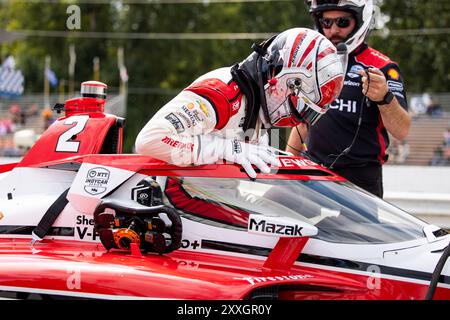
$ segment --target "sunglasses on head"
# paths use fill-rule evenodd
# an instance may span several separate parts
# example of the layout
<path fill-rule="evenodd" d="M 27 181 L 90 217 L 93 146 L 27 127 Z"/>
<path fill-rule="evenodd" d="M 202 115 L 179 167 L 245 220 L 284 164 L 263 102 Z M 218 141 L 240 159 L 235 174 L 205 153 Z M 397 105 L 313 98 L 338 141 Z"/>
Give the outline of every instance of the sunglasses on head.
<path fill-rule="evenodd" d="M 349 26 L 351 21 L 353 18 L 349 16 L 347 17 L 339 17 L 334 19 L 330 18 L 320 18 L 319 21 L 322 27 L 326 29 L 328 29 L 332 27 L 333 23 L 336 23 L 336 26 L 340 28 L 345 28 Z"/>

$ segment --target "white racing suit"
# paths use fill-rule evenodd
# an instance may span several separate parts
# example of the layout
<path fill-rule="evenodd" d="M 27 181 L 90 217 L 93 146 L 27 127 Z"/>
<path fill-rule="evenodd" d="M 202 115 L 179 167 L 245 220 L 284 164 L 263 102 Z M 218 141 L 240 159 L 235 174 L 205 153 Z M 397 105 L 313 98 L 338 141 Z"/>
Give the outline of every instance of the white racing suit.
<path fill-rule="evenodd" d="M 252 178 L 256 175 L 250 164 L 254 164 L 264 172 L 269 172 L 267 163 L 275 165 L 278 163 L 273 148 L 268 146 L 268 135 L 261 139 L 261 130 L 262 124 L 259 117 L 255 128 L 244 132 L 243 125 L 246 114 L 246 97 L 233 80 L 230 71 L 232 67 L 216 69 L 199 78 L 165 105 L 151 118 L 138 135 L 136 141 L 136 151 L 141 154 L 145 154 L 176 165 L 183 166 L 192 164 L 197 165 L 214 163 L 221 159 L 241 164 Z"/>

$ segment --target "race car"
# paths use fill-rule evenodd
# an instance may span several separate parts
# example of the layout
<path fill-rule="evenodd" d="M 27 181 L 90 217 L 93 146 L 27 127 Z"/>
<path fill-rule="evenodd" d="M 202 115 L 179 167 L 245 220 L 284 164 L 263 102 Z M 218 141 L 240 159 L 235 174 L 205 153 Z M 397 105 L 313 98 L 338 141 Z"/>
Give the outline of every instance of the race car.
<path fill-rule="evenodd" d="M 445 265 L 449 252 L 450 235 L 445 230 L 425 222 L 363 190 L 305 157 L 279 156 L 279 166 L 273 166 L 268 174 L 258 173 L 256 179 L 250 179 L 240 165 L 223 163 L 200 166 L 179 167 L 139 154 L 121 154 L 124 119 L 104 112 L 106 84 L 89 80 L 83 83 L 80 97 L 55 106 L 63 115 L 47 129 L 20 162 L 0 166 L 0 297 L 15 299 L 211 299 L 254 300 L 265 299 L 294 300 L 317 299 L 450 299 L 450 264 Z"/>

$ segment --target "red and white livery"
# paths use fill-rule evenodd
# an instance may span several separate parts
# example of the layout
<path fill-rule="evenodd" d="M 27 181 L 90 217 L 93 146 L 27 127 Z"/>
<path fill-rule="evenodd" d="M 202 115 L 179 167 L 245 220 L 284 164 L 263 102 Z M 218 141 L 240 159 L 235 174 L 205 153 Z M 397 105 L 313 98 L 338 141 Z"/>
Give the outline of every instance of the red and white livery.
<path fill-rule="evenodd" d="M 66 115 L 58 119 L 42 136 L 20 162 L 0 166 L 0 297 L 29 299 L 43 297 L 118 299 L 423 299 L 427 296 L 436 299 L 450 299 L 450 264 L 442 265 L 443 256 L 448 250 L 450 236 L 442 229 L 424 222 L 368 193 L 309 160 L 298 157 L 279 157 L 279 166 L 272 166 L 269 174 L 260 173 L 251 181 L 239 165 L 219 163 L 201 166 L 178 167 L 143 155 L 121 153 L 123 119 L 103 112 L 104 96 L 85 96 L 66 102 Z"/>

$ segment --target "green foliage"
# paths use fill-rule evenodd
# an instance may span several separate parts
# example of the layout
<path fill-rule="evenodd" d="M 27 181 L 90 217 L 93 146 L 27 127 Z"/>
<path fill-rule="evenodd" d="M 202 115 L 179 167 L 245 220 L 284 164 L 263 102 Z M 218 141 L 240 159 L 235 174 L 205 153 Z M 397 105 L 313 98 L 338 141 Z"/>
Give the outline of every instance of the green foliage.
<path fill-rule="evenodd" d="M 404 75 L 407 92 L 413 93 L 434 92 L 450 92 L 450 59 L 448 59 L 450 18 L 450 1 L 446 0 L 398 0 L 394 1 L 384 0 L 380 10 L 391 18 L 386 26 L 390 30 L 415 30 L 415 34 L 407 35 L 397 35 L 393 34 L 386 38 L 371 36 L 369 43 L 398 63 Z M 417 30 L 423 30 L 423 35 L 417 34 Z"/>
<path fill-rule="evenodd" d="M 77 90 L 81 82 L 92 78 L 93 57 L 100 57 L 101 80 L 108 84 L 113 91 L 119 87 L 119 76 L 117 68 L 117 47 L 124 46 L 125 62 L 130 77 L 128 85 L 129 89 L 125 151 L 130 152 L 137 133 L 150 117 L 182 88 L 207 71 L 239 62 L 250 54 L 250 44 L 263 39 L 239 40 L 169 40 L 125 38 L 94 38 L 78 37 L 76 31 L 87 32 L 103 32 L 140 34 L 177 33 L 276 33 L 295 26 L 312 27 L 312 22 L 306 9 L 304 0 L 263 2 L 176 4 L 130 4 L 117 0 L 110 3 L 93 4 L 86 1 L 5 1 L 0 3 L 0 22 L 5 30 L 25 30 L 68 31 L 64 37 L 44 37 L 34 34 L 22 40 L 0 44 L 0 59 L 13 54 L 19 67 L 24 71 L 26 81 L 25 88 L 27 92 L 43 92 L 44 59 L 47 54 L 52 56 L 52 68 L 60 79 L 68 79 L 69 45 L 75 43 L 77 56 L 75 83 Z M 448 34 L 437 35 L 399 36 L 392 35 L 385 39 L 375 35 L 370 36 L 369 43 L 399 63 L 405 78 L 408 92 L 429 92 L 450 91 L 450 61 L 448 57 Z M 450 27 L 450 0 L 384 0 L 380 10 L 391 18 L 386 27 L 392 30 Z M 81 10 L 81 30 L 70 31 L 66 27 L 66 21 L 69 16 L 66 12 L 68 5 L 77 3 Z"/>
<path fill-rule="evenodd" d="M 240 61 L 249 55 L 251 43 L 262 39 L 253 40 L 131 40 L 123 42 L 126 54 L 126 63 L 130 76 L 129 88 L 150 88 L 175 89 L 161 95 L 147 94 L 137 94 L 131 89 L 128 104 L 128 122 L 124 146 L 130 147 L 140 129 L 152 115 L 182 88 L 188 85 L 197 77 L 215 68 L 231 65 Z M 202 4 L 134 6 L 130 5 L 123 8 L 123 17 L 120 29 L 126 32 L 155 33 L 252 33 L 266 33 L 279 32 L 294 26 L 304 26 L 310 22 L 303 0 L 289 2 L 255 3 Z M 281 12 L 274 16 L 273 12 Z"/>
<path fill-rule="evenodd" d="M 163 40 L 121 39 L 90 39 L 76 37 L 76 31 L 88 32 L 161 33 L 275 33 L 294 26 L 302 26 L 311 25 L 303 0 L 251 3 L 185 4 L 127 4 L 117 0 L 109 4 L 90 4 L 85 1 L 76 2 L 58 1 L 40 3 L 36 1 L 12 1 L 3 3 L 0 12 L 0 20 L 7 30 L 46 30 L 67 31 L 67 37 L 47 37 L 31 36 L 26 39 L 1 45 L 1 58 L 13 53 L 19 68 L 25 72 L 27 92 L 42 92 L 44 79 L 44 60 L 46 55 L 52 55 L 52 68 L 60 79 L 68 79 L 69 47 L 71 43 L 75 44 L 77 57 L 75 82 L 78 89 L 80 82 L 93 78 L 92 63 L 94 57 L 99 57 L 101 64 L 101 80 L 116 89 L 119 84 L 117 65 L 117 48 L 122 45 L 125 50 L 125 62 L 130 76 L 125 151 L 131 151 L 134 139 L 139 130 L 154 113 L 182 88 L 204 73 L 215 68 L 234 64 L 249 55 L 252 42 L 263 39 L 245 40 Z M 70 4 L 77 4 L 81 10 L 81 30 L 69 31 L 66 27 L 66 21 L 69 16 L 65 11 Z M 151 93 L 159 88 L 167 91 Z M 149 93 L 145 88 L 151 88 Z"/>
<path fill-rule="evenodd" d="M 102 79 L 104 72 L 106 79 L 119 79 L 116 75 L 112 76 L 112 72 L 116 73 L 116 62 L 109 49 L 112 41 L 103 39 L 78 39 L 71 36 L 71 32 L 66 27 L 66 21 L 69 16 L 66 12 L 68 5 L 62 2 L 48 4 L 35 2 L 13 1 L 3 5 L 0 11 L 0 20 L 7 31 L 23 30 L 68 31 L 66 37 L 48 37 L 30 36 L 22 40 L 0 46 L 2 59 L 11 54 L 15 57 L 18 67 L 24 71 L 26 84 L 25 85 L 26 92 L 42 92 L 44 80 L 44 63 L 46 54 L 51 56 L 51 67 L 59 79 L 68 79 L 69 45 L 74 42 L 76 46 L 77 61 L 75 75 L 75 82 L 79 83 L 92 78 L 93 57 L 98 56 L 102 64 Z M 109 31 L 111 23 L 111 11 L 110 6 L 100 5 L 89 5 L 82 8 L 81 21 L 82 31 Z"/>

